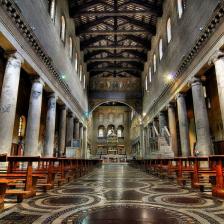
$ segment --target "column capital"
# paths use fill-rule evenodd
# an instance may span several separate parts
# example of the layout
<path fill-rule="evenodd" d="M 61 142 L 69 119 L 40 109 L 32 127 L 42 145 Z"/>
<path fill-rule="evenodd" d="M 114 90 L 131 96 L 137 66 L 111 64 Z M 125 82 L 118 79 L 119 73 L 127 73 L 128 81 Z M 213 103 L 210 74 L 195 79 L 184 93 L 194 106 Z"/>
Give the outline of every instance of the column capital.
<path fill-rule="evenodd" d="M 72 117 L 74 118 L 74 115 L 72 111 L 68 111 L 67 117 L 73 118 Z"/>
<path fill-rule="evenodd" d="M 208 63 L 209 65 L 213 64 L 220 59 L 223 59 L 224 57 L 224 53 L 222 51 L 218 50 L 216 50 L 213 55 L 209 58 Z"/>
<path fill-rule="evenodd" d="M 12 51 L 6 51 L 5 56 L 6 58 L 10 59 L 14 59 L 18 60 L 21 64 L 24 63 L 24 59 L 19 52 L 15 50 L 10 50 Z"/>
<path fill-rule="evenodd" d="M 40 83 L 43 87 L 45 85 L 44 81 L 42 79 L 39 75 L 35 75 L 32 80 L 32 83 Z"/>
<path fill-rule="evenodd" d="M 60 110 L 67 110 L 67 106 L 64 104 L 59 106 Z"/>
<path fill-rule="evenodd" d="M 75 123 L 79 123 L 79 119 L 76 117 L 75 116 L 74 121 Z"/>
<path fill-rule="evenodd" d="M 57 100 L 58 99 L 58 95 L 57 94 L 53 92 L 49 92 L 47 96 L 48 100 L 50 98 L 55 98 Z"/>
<path fill-rule="evenodd" d="M 180 92 L 176 94 L 176 99 L 177 99 L 181 97 L 183 98 L 185 95 L 185 94 L 186 93 Z"/>
<path fill-rule="evenodd" d="M 175 103 L 173 102 L 169 102 L 167 106 L 167 109 L 171 108 L 175 108 Z"/>
<path fill-rule="evenodd" d="M 190 87 L 191 86 L 196 85 L 201 85 L 201 79 L 199 77 L 195 76 L 194 77 L 193 76 L 189 82 Z"/>

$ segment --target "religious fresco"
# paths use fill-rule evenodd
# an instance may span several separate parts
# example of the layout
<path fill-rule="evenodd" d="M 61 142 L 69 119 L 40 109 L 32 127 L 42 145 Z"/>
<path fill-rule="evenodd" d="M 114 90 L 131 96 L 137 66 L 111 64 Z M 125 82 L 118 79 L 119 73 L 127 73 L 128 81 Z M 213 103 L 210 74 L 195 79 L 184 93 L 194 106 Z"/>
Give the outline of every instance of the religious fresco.
<path fill-rule="evenodd" d="M 104 90 L 111 91 L 115 91 L 113 90 L 120 91 L 140 91 L 141 86 L 138 78 L 105 78 L 107 77 L 101 78 L 95 77 L 90 80 L 90 89 L 96 91 L 106 91 Z"/>

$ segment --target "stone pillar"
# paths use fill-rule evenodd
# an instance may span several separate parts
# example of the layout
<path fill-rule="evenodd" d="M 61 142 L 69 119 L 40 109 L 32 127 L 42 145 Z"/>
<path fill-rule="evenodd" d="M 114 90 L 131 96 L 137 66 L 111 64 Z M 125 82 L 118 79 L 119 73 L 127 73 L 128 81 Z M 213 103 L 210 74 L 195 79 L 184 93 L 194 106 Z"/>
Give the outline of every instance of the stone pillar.
<path fill-rule="evenodd" d="M 44 157 L 53 157 L 54 151 L 54 146 L 55 128 L 56 110 L 56 97 L 54 93 L 51 93 L 48 97 L 48 106 L 47 110 L 45 135 L 44 146 L 44 152 L 43 150 Z"/>
<path fill-rule="evenodd" d="M 197 140 L 195 149 L 195 153 L 199 155 L 200 156 L 208 156 L 212 154 L 213 154 L 212 141 L 211 143 L 210 130 L 208 116 L 207 111 L 206 104 L 203 92 L 203 88 L 201 82 L 202 81 L 198 78 L 194 77 L 191 82 L 193 101 L 194 109 L 195 121 Z"/>
<path fill-rule="evenodd" d="M 161 111 L 159 114 L 159 131 L 160 135 L 163 135 L 163 131 L 164 127 L 167 127 L 167 120 L 166 115 L 164 111 Z"/>
<path fill-rule="evenodd" d="M 23 61 L 22 57 L 16 52 L 16 53 L 10 55 L 8 59 L 5 71 L 0 101 L 0 154 L 2 154 L 6 153 L 10 156 L 12 142 L 14 125 L 15 119 L 17 100 L 19 83 L 20 77 L 21 65 Z"/>
<path fill-rule="evenodd" d="M 79 135 L 80 139 L 79 138 L 80 141 L 80 155 L 82 159 L 83 153 L 83 126 L 80 122 L 79 129 L 79 133 L 80 137 Z"/>
<path fill-rule="evenodd" d="M 180 136 L 181 144 L 181 149 L 182 155 L 183 157 L 188 156 L 190 156 L 190 148 L 189 133 L 189 129 L 187 116 L 187 112 L 185 100 L 184 95 L 181 93 L 180 92 L 177 96 L 177 104 L 179 123 Z"/>
<path fill-rule="evenodd" d="M 153 120 L 152 124 L 153 126 L 152 125 L 153 131 L 153 137 L 154 139 L 157 135 L 155 129 L 156 127 L 157 131 L 159 131 L 158 128 L 158 119 L 155 117 Z M 155 128 L 154 129 L 154 127 L 155 127 Z"/>
<path fill-rule="evenodd" d="M 71 146 L 71 144 L 73 139 L 74 123 L 74 117 L 72 112 L 69 112 L 67 118 L 66 133 L 66 146 Z"/>
<path fill-rule="evenodd" d="M 87 153 L 88 141 L 87 136 L 88 138 L 87 134 L 87 130 L 86 126 L 83 130 L 83 156 L 82 157 L 86 159 L 87 159 Z"/>
<path fill-rule="evenodd" d="M 145 156 L 145 141 L 144 137 L 145 139 L 144 128 L 143 124 L 140 124 L 140 156 L 139 154 L 140 158 L 144 158 Z"/>
<path fill-rule="evenodd" d="M 74 130 L 75 128 L 74 133 L 74 138 L 75 140 L 79 140 L 80 135 L 79 132 L 79 123 L 78 119 L 75 119 L 75 126 Z"/>
<path fill-rule="evenodd" d="M 63 156 L 63 155 L 65 152 L 65 146 L 66 130 L 66 107 L 64 104 L 62 107 L 61 105 L 60 112 L 59 131 L 59 141 L 58 145 L 59 149 L 59 156 Z"/>
<path fill-rule="evenodd" d="M 224 53 L 221 51 L 217 50 L 212 56 L 209 61 L 209 64 L 213 63 L 215 66 L 216 76 L 217 84 L 219 99 L 221 114 L 223 126 L 224 128 Z"/>
<path fill-rule="evenodd" d="M 43 85 L 44 85 L 43 81 L 39 78 L 38 78 L 33 81 L 31 92 L 29 106 L 28 117 L 26 130 L 25 145 L 24 155 L 27 156 L 38 156 L 41 154 L 38 150 L 39 135 L 40 123 L 41 113 L 42 101 Z"/>
<path fill-rule="evenodd" d="M 171 139 L 171 146 L 174 153 L 174 157 L 175 155 L 177 158 L 178 154 L 177 137 L 176 121 L 175 110 L 174 106 L 173 104 L 169 104 L 168 107 L 168 116 L 169 128 Z"/>

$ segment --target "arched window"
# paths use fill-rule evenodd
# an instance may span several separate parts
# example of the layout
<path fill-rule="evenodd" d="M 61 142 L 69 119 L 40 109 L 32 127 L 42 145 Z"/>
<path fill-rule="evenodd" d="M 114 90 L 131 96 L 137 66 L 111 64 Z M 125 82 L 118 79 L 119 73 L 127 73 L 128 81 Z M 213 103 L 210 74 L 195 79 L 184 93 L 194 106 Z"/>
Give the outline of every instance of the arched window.
<path fill-rule="evenodd" d="M 145 79 L 145 91 L 148 91 L 148 76 L 146 76 Z"/>
<path fill-rule="evenodd" d="M 108 125 L 107 130 L 107 136 L 112 135 L 116 134 L 115 133 L 115 126 L 111 124 L 112 125 Z"/>
<path fill-rule="evenodd" d="M 162 39 L 160 39 L 159 44 L 159 55 L 160 61 L 162 59 L 163 55 L 163 43 Z"/>
<path fill-rule="evenodd" d="M 124 137 L 124 127 L 122 125 L 118 127 L 117 132 L 117 137 L 120 138 Z"/>
<path fill-rule="evenodd" d="M 170 17 L 167 21 L 167 39 L 168 43 L 171 41 L 172 37 L 171 22 L 171 21 Z"/>
<path fill-rule="evenodd" d="M 76 51 L 75 56 L 75 71 L 78 72 L 78 55 Z"/>
<path fill-rule="evenodd" d="M 49 11 L 50 17 L 54 22 L 55 16 L 56 5 L 55 0 L 51 0 L 50 2 L 49 0 Z"/>
<path fill-rule="evenodd" d="M 72 58 L 73 52 L 73 42 L 72 37 L 69 37 L 69 57 Z"/>
<path fill-rule="evenodd" d="M 179 18 L 181 18 L 183 14 L 183 0 L 177 0 L 177 4 L 178 14 Z"/>
<path fill-rule="evenodd" d="M 79 74 L 80 81 L 82 81 L 82 71 L 83 73 L 82 69 L 83 69 L 82 65 L 80 65 L 80 69 Z"/>
<path fill-rule="evenodd" d="M 19 123 L 18 136 L 20 137 L 24 137 L 25 135 L 26 124 L 26 120 L 25 116 L 21 116 L 19 119 Z"/>
<path fill-rule="evenodd" d="M 63 42 L 65 41 L 65 36 L 66 26 L 65 17 L 63 16 L 61 16 L 61 24 L 60 37 Z"/>
<path fill-rule="evenodd" d="M 153 58 L 153 68 L 154 74 L 156 72 L 157 68 L 156 55 L 154 53 Z"/>
<path fill-rule="evenodd" d="M 104 137 L 105 130 L 104 126 L 99 126 L 98 131 L 98 137 Z"/>
<path fill-rule="evenodd" d="M 153 82 L 152 81 L 152 76 L 151 67 L 149 67 L 148 74 L 149 79 L 149 83 Z"/>

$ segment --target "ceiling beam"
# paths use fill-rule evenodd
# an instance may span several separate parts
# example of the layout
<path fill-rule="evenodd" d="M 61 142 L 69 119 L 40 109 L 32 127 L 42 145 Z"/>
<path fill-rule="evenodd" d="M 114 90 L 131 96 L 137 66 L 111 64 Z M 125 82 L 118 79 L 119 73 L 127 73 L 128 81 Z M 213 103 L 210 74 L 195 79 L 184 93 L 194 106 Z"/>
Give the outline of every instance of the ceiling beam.
<path fill-rule="evenodd" d="M 87 71 L 90 72 L 94 72 L 92 71 L 99 72 L 105 72 L 109 71 L 112 72 L 121 71 L 129 73 L 127 72 L 132 71 L 136 71 L 141 72 L 143 71 L 138 68 L 134 67 L 125 67 L 127 68 L 123 67 L 119 67 L 117 66 L 115 67 L 110 67 L 96 68 L 92 68 Z"/>
<path fill-rule="evenodd" d="M 131 34 L 136 35 L 145 34 L 147 35 L 151 32 L 144 30 L 115 30 L 117 31 L 111 30 L 105 30 L 107 31 L 99 30 L 96 31 L 86 30 L 85 31 L 83 30 L 78 31 L 80 32 L 79 34 L 97 35 L 127 35 Z"/>
<path fill-rule="evenodd" d="M 113 54 L 109 51 L 105 50 L 98 50 L 96 51 L 88 52 L 88 53 L 84 55 L 84 60 L 85 62 L 92 58 L 93 57 L 103 53 L 108 53 L 106 54 L 111 55 Z"/>
<path fill-rule="evenodd" d="M 90 45 L 100 41 L 103 40 L 105 40 L 105 36 L 101 35 L 97 36 L 91 38 L 87 40 L 82 41 L 80 42 L 80 46 L 81 50 L 82 50 Z"/>
<path fill-rule="evenodd" d="M 126 35 L 126 38 L 131 40 L 142 45 L 148 49 L 151 47 L 150 42 L 148 39 L 139 37 L 138 36 L 130 35 Z"/>
<path fill-rule="evenodd" d="M 138 70 L 143 71 L 144 67 L 144 64 L 143 63 L 138 61 L 139 62 L 135 61 L 123 61 L 119 63 L 120 62 L 114 63 L 109 63 L 106 61 L 103 61 L 108 63 L 103 67 L 104 68 L 97 67 L 103 63 L 101 62 L 91 62 L 87 64 L 87 69 L 88 71 L 93 69 L 97 69 L 98 71 L 98 69 L 103 70 L 105 68 L 109 68 L 114 67 L 112 68 L 120 67 L 124 69 L 133 69 L 133 68 Z M 133 67 L 129 67 L 124 64 L 132 65 L 131 66 Z"/>
<path fill-rule="evenodd" d="M 88 50 L 116 50 L 114 49 L 123 50 L 131 50 L 135 49 L 138 50 L 144 50 L 144 47 L 142 46 L 116 46 L 112 45 L 114 46 L 88 46 Z"/>
<path fill-rule="evenodd" d="M 91 7 L 94 7 L 100 4 L 103 5 L 108 6 L 108 5 L 105 1 L 101 0 L 95 0 L 89 1 L 85 3 L 83 3 L 79 5 L 76 4 L 77 0 L 69 0 L 69 9 L 70 17 L 73 17 L 77 14 L 75 13 L 79 13 L 83 10 L 85 10 Z"/>
<path fill-rule="evenodd" d="M 156 3 L 151 3 L 147 1 L 143 0 L 129 0 L 129 2 L 127 3 L 128 2 L 124 3 L 127 5 L 128 3 L 133 3 L 137 5 L 142 6 L 147 9 L 150 10 L 151 10 L 151 12 L 155 14 L 160 17 L 161 17 L 163 13 L 162 6 L 163 5 L 156 5 Z"/>
<path fill-rule="evenodd" d="M 127 57 L 129 58 L 125 57 L 106 57 L 102 58 L 92 58 L 86 61 L 91 62 L 100 62 L 115 61 L 120 61 L 124 62 L 135 61 L 139 61 L 140 59 L 136 57 L 135 58 Z"/>
<path fill-rule="evenodd" d="M 136 51 L 138 50 L 125 50 L 121 52 L 120 53 L 120 54 L 127 53 L 131 54 L 132 55 L 136 56 L 142 60 L 147 61 L 147 53 Z"/>
<path fill-rule="evenodd" d="M 112 71 L 108 71 L 106 72 L 110 75 L 117 76 L 122 75 L 123 72 L 128 74 L 139 78 L 141 77 L 141 73 L 137 71 L 136 73 L 136 71 L 132 71 L 128 70 L 129 71 L 122 71 L 118 72 L 114 71 L 116 72 Z M 91 77 L 105 73 L 105 71 L 91 71 L 90 73 L 89 71 L 89 76 Z"/>
<path fill-rule="evenodd" d="M 106 20 L 114 17 L 108 16 L 103 16 L 105 17 L 97 18 L 96 20 L 82 24 L 77 27 L 76 28 L 76 35 L 79 35 L 83 33 L 86 33 L 89 29 L 102 23 Z"/>
<path fill-rule="evenodd" d="M 74 12 L 72 17 L 75 18 L 75 17 L 84 16 L 107 16 L 114 17 L 125 16 L 142 15 L 146 16 L 148 15 L 157 14 L 156 12 L 152 12 L 151 10 L 149 10 L 133 11 L 127 10 L 125 11 L 91 11 L 82 11 Z"/>
<path fill-rule="evenodd" d="M 153 35 L 157 34 L 156 33 L 156 26 L 153 25 L 149 23 L 145 23 L 140 21 L 127 16 L 122 16 L 118 17 L 120 18 L 127 21 L 127 22 L 132 24 L 138 27 L 142 28 L 147 31 L 149 32 Z"/>

